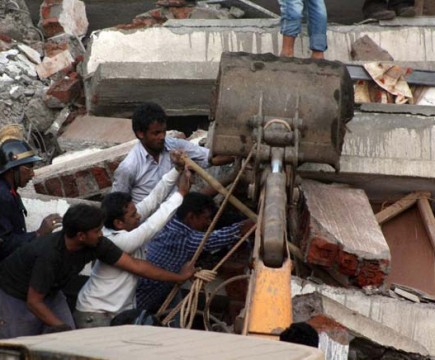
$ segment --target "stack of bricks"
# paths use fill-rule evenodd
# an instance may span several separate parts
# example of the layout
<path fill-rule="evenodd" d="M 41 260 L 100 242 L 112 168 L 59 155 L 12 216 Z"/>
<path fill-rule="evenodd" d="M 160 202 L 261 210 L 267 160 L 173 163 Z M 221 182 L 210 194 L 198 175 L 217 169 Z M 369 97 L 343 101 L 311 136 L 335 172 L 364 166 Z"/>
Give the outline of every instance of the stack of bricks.
<path fill-rule="evenodd" d="M 302 184 L 303 194 L 299 209 L 299 224 L 298 237 L 299 245 L 303 253 L 305 262 L 312 265 L 320 266 L 343 285 L 353 285 L 361 287 L 372 286 L 379 287 L 383 285 L 390 268 L 390 251 L 387 243 L 378 224 L 368 199 L 364 191 L 337 185 L 327 185 L 305 179 Z"/>
<path fill-rule="evenodd" d="M 76 158 L 62 163 L 54 164 L 35 170 L 34 186 L 37 193 L 61 197 L 76 198 L 87 198 L 104 193 L 107 189 L 111 187 L 114 173 L 119 164 L 129 151 L 137 142 L 137 139 L 123 144 L 99 151 L 95 153 L 82 156 Z"/>

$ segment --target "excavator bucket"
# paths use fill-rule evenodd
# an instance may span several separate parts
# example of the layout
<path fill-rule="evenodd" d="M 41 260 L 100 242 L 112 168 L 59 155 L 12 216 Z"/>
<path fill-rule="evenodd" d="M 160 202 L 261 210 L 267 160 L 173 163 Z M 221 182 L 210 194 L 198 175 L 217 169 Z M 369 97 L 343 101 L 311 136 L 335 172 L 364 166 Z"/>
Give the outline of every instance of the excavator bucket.
<path fill-rule="evenodd" d="M 353 85 L 345 65 L 339 62 L 309 60 L 279 57 L 269 54 L 223 53 L 222 55 L 216 89 L 212 103 L 211 117 L 214 121 L 211 138 L 211 150 L 213 155 L 229 155 L 246 157 L 256 139 L 249 119 L 260 116 L 272 118 L 301 119 L 298 155 L 297 163 L 311 162 L 329 164 L 338 170 L 340 157 L 345 131 L 345 125 L 353 116 Z"/>

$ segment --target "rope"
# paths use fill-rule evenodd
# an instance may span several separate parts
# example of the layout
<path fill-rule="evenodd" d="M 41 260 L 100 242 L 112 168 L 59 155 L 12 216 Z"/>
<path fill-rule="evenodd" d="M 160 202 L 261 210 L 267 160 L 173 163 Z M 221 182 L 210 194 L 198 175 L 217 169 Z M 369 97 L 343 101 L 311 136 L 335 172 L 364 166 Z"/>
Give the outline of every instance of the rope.
<path fill-rule="evenodd" d="M 187 296 L 183 299 L 182 304 L 180 310 L 180 324 L 182 328 L 191 328 L 195 315 L 196 315 L 199 297 L 200 292 L 204 285 L 212 281 L 216 278 L 217 272 L 212 270 L 201 270 L 195 274 L 195 279 Z"/>
<path fill-rule="evenodd" d="M 181 311 L 181 328 L 190 328 L 198 305 L 199 294 L 209 274 L 206 275 L 201 271 L 199 277 L 195 276 L 195 279 L 191 287 L 189 294 L 163 319 L 162 324 L 165 325 L 175 316 L 178 311 Z M 209 237 L 221 215 L 241 176 L 249 162 L 254 152 L 254 145 L 250 151 L 244 163 L 224 199 L 220 207 L 191 260 L 195 264 L 204 247 Z M 156 315 L 160 316 L 167 308 L 179 290 L 181 285 L 176 284 L 158 311 Z M 224 258 L 225 260 L 241 245 L 241 240 L 245 241 L 249 235 L 246 234 L 251 234 L 255 227 L 254 225 L 230 251 Z M 222 263 L 222 261 L 212 270 L 213 274 Z M 201 278 L 205 275 L 206 279 Z"/>

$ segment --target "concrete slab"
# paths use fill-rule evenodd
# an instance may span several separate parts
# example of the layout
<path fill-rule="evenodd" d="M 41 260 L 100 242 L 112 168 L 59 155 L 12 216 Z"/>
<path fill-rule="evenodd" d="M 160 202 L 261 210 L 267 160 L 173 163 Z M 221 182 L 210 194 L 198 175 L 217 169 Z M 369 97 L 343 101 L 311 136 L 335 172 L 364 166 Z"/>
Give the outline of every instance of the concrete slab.
<path fill-rule="evenodd" d="M 379 25 L 384 26 L 389 26 L 387 27 L 396 26 L 435 26 L 435 16 L 419 16 L 411 18 L 403 17 L 396 17 L 395 19 L 386 21 L 379 21 Z"/>
<path fill-rule="evenodd" d="M 94 358 L 112 360 L 124 359 L 137 360 L 143 359 L 145 353 L 148 360 L 183 359 L 210 360 L 232 359 L 274 360 L 320 360 L 325 358 L 320 350 L 314 348 L 297 344 L 253 337 L 221 333 L 150 326 L 126 325 L 124 326 L 81 329 L 70 332 L 22 337 L 12 339 L 2 340 L 0 347 L 0 357 L 19 357 L 18 351 L 23 348 L 34 357 L 39 357 L 43 356 L 65 358 Z"/>
<path fill-rule="evenodd" d="M 152 62 L 145 65 L 139 62 L 105 63 L 99 65 L 91 80 L 85 83 L 87 107 L 90 113 L 106 116 L 130 117 L 137 106 L 144 101 L 153 101 L 160 104 L 165 110 L 167 114 L 172 116 L 183 115 L 208 115 L 212 89 L 215 81 L 214 76 L 214 68 L 207 62 L 196 63 Z"/>
<path fill-rule="evenodd" d="M 66 198 L 60 198 L 46 195 L 37 194 L 33 195 L 24 195 L 22 198 L 24 204 L 28 212 L 26 219 L 27 231 L 34 231 L 38 229 L 44 217 L 53 213 L 57 213 L 63 216 L 64 214 L 71 205 L 82 203 L 99 206 L 99 203 L 82 199 Z"/>
<path fill-rule="evenodd" d="M 338 272 L 343 277 L 348 277 L 350 283 L 362 287 L 370 285 L 379 287 L 383 284 L 389 271 L 390 251 L 373 212 L 367 197 L 362 190 L 336 185 L 328 185 L 304 179 L 301 186 L 303 194 L 303 211 L 300 217 L 300 228 L 299 233 L 303 234 L 300 240 L 300 247 L 304 254 L 307 262 L 314 265 L 319 265 L 327 271 Z"/>
<path fill-rule="evenodd" d="M 421 354 L 419 355 L 428 356 L 428 351 L 423 345 L 416 341 L 399 333 L 395 330 L 389 327 L 360 314 L 358 314 L 336 301 L 331 299 L 327 296 L 314 292 L 315 293 L 300 295 L 293 297 L 294 312 L 301 312 L 306 314 L 295 314 L 296 321 L 307 321 L 312 317 L 322 315 L 327 317 L 347 328 L 350 333 L 357 337 L 369 339 L 373 342 L 386 348 L 391 348 L 408 353 Z M 308 318 L 303 318 L 307 316 L 308 314 Z"/>
<path fill-rule="evenodd" d="M 281 46 L 281 38 L 278 19 L 201 20 L 169 20 L 163 26 L 143 29 L 129 30 L 106 29 L 92 34 L 83 66 L 84 75 L 87 80 L 86 93 L 88 110 L 97 115 L 113 116 L 117 108 L 116 97 L 120 97 L 120 104 L 128 105 L 126 99 L 128 95 L 134 103 L 140 98 L 166 99 L 167 104 L 174 103 L 170 113 L 188 115 L 207 114 L 212 86 L 217 76 L 220 57 L 223 51 L 279 54 Z M 396 61 L 432 61 L 435 57 L 435 47 L 420 45 L 435 43 L 435 27 L 383 27 L 376 25 L 363 25 L 356 27 L 330 25 L 328 29 L 328 48 L 326 59 L 351 62 L 351 45 L 361 37 L 367 35 L 377 44 L 390 53 Z M 309 57 L 308 38 L 305 29 L 303 35 L 297 39 L 295 51 L 297 57 Z M 178 89 L 173 89 L 175 78 L 180 82 L 185 81 L 184 86 L 188 89 L 189 99 L 196 98 L 196 103 L 190 103 Z M 117 64 L 97 71 L 98 67 L 108 63 Z M 175 77 L 176 72 L 182 75 Z"/>
<path fill-rule="evenodd" d="M 137 140 L 133 140 L 113 147 L 90 154 L 74 158 L 74 159 L 43 167 L 35 170 L 35 177 L 33 180 L 36 192 L 43 194 L 47 194 L 62 197 L 71 197 L 88 198 L 95 195 L 100 195 L 111 187 L 114 171 L 131 148 L 136 144 Z"/>
<path fill-rule="evenodd" d="M 378 295 L 366 295 L 361 291 L 314 284 L 306 280 L 302 280 L 292 276 L 292 296 L 311 293 L 316 291 L 329 298 L 343 305 L 354 313 L 353 317 L 360 315 L 364 316 L 395 331 L 404 336 L 413 340 L 426 348 L 431 356 L 435 356 L 435 337 L 432 336 L 435 332 L 435 304 L 416 304 L 409 301 L 396 299 Z"/>
<path fill-rule="evenodd" d="M 435 150 L 432 145 L 435 140 L 435 118 L 431 116 L 420 116 L 408 114 L 369 113 L 355 112 L 354 118 L 347 124 L 348 130 L 345 137 L 340 163 L 340 173 L 335 173 L 332 168 L 326 165 L 305 164 L 299 167 L 301 176 L 307 178 L 351 184 L 366 191 L 371 201 L 382 202 L 386 200 L 394 201 L 413 191 L 426 190 L 435 193 Z"/>
<path fill-rule="evenodd" d="M 84 149 L 91 147 L 102 148 L 110 147 L 130 141 L 136 138 L 132 130 L 131 120 L 123 118 L 96 117 L 88 115 L 83 115 L 76 118 L 57 139 L 60 147 L 64 151 L 72 151 Z"/>

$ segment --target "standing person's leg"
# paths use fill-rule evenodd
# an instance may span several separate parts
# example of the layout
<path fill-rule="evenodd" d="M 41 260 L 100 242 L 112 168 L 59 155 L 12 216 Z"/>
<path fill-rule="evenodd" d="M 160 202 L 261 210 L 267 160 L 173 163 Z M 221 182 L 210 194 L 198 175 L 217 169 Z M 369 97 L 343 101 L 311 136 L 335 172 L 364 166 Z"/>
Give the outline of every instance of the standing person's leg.
<path fill-rule="evenodd" d="M 327 12 L 324 0 L 305 0 L 305 4 L 307 12 L 308 32 L 310 40 L 310 44 L 309 47 L 312 51 L 312 58 L 320 59 L 324 59 L 324 53 L 327 48 Z"/>
<path fill-rule="evenodd" d="M 28 310 L 26 302 L 9 295 L 0 289 L 0 339 L 5 339 L 24 336 L 38 335 L 42 333 L 43 323 Z"/>
<path fill-rule="evenodd" d="M 76 328 L 73 318 L 65 296 L 60 290 L 54 295 L 46 298 L 44 302 L 51 310 L 64 324 L 69 325 L 72 330 Z M 50 331 L 50 327 L 44 325 L 43 333 L 44 332 Z"/>
<path fill-rule="evenodd" d="M 396 14 L 393 10 L 389 10 L 387 0 L 365 0 L 362 10 L 364 18 L 368 19 L 368 18 L 372 19 L 383 20 L 389 20 L 394 19 Z"/>
<path fill-rule="evenodd" d="M 294 56 L 294 45 L 296 37 L 300 34 L 301 30 L 301 25 L 303 13 L 303 0 L 279 0 L 281 13 L 281 33 L 283 36 L 282 49 L 280 55 L 290 57 Z"/>
<path fill-rule="evenodd" d="M 389 0 L 388 9 L 394 11 L 395 11 L 396 15 L 402 17 L 413 17 L 416 15 L 416 11 L 414 6 L 416 1 L 412 0 Z"/>

